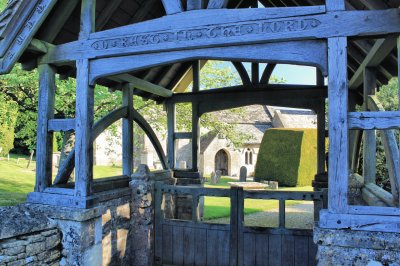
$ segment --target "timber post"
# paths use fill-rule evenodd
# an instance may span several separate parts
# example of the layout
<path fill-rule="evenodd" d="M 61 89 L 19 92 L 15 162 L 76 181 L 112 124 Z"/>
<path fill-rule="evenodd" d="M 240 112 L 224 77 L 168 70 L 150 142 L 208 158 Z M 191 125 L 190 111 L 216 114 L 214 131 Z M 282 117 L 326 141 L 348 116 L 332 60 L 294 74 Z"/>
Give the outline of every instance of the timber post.
<path fill-rule="evenodd" d="M 53 132 L 49 132 L 48 127 L 48 121 L 54 117 L 55 93 L 56 89 L 55 76 L 55 69 L 51 66 L 47 64 L 39 64 L 39 89 L 38 112 L 37 139 L 36 162 L 36 179 L 35 192 L 43 192 L 45 188 L 49 187 L 51 185 L 52 177 L 52 162 L 53 140 Z"/>
<path fill-rule="evenodd" d="M 365 184 L 371 183 L 375 183 L 376 175 L 376 130 L 365 130 L 364 132 L 363 157 L 364 161 L 363 162 L 363 175 Z M 377 85 L 375 69 L 367 68 L 364 71 L 364 98 L 363 111 L 367 111 L 370 110 L 368 106 L 368 101 L 369 95 L 375 95 Z"/>
<path fill-rule="evenodd" d="M 123 118 L 122 127 L 122 143 L 123 171 L 122 175 L 130 176 L 133 171 L 133 123 L 134 119 L 133 106 L 133 89 L 127 86 L 123 90 L 123 107 L 128 107 L 127 113 L 127 117 Z"/>
<path fill-rule="evenodd" d="M 348 171 L 349 167 L 348 156 L 348 125 L 347 121 L 348 107 L 348 86 L 347 63 L 347 37 L 328 38 L 328 77 L 329 81 L 328 88 L 329 114 L 329 137 L 330 141 L 328 175 L 329 184 L 328 199 L 328 208 L 330 213 L 347 213 L 348 205 Z M 328 11 L 332 11 L 345 10 L 345 0 L 326 0 L 326 6 Z"/>
<path fill-rule="evenodd" d="M 76 197 L 88 197 L 93 191 L 92 185 L 93 175 L 93 146 L 92 129 L 94 121 L 94 86 L 90 85 L 89 77 L 90 69 L 89 59 L 81 59 L 76 61 L 77 73 L 77 85 L 76 92 L 79 96 L 76 100 L 76 140 L 75 147 L 79 147 L 75 152 L 75 167 L 76 171 L 75 194 Z M 87 39 L 91 33 L 95 30 L 95 0 L 82 0 L 81 19 L 81 30 L 79 35 L 80 39 Z"/>
<path fill-rule="evenodd" d="M 194 172 L 198 172 L 198 164 L 200 149 L 200 122 L 199 105 L 197 101 L 193 101 L 192 104 L 192 171 Z M 193 64 L 193 92 L 196 93 L 200 91 L 200 61 L 196 60 Z"/>
<path fill-rule="evenodd" d="M 168 129 L 167 136 L 167 157 L 170 169 L 174 169 L 175 165 L 175 139 L 176 119 L 176 105 L 173 103 L 171 103 L 166 105 L 167 115 L 167 131 Z"/>

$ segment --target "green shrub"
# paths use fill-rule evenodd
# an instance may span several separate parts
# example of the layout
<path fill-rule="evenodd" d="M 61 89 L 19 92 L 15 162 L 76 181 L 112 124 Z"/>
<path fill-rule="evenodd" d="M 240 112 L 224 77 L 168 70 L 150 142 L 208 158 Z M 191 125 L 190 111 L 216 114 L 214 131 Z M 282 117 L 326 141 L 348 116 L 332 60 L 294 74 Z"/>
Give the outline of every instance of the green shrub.
<path fill-rule="evenodd" d="M 4 156 L 9 153 L 9 151 L 13 148 L 14 136 L 14 130 L 16 122 L 18 109 L 16 105 L 12 102 L 8 101 L 2 96 L 0 94 L 0 151 L 0 156 Z"/>
<path fill-rule="evenodd" d="M 270 129 L 265 132 L 260 148 L 255 169 L 255 179 L 259 180 L 278 181 L 280 186 L 287 186 L 291 187 L 300 186 L 310 186 L 317 171 L 317 129 Z"/>

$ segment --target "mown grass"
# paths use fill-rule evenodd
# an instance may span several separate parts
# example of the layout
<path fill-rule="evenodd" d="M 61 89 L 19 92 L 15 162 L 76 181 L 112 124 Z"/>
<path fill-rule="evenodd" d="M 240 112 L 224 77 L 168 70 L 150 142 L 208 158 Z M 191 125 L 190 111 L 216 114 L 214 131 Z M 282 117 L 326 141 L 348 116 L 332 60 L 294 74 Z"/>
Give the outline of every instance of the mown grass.
<path fill-rule="evenodd" d="M 32 192 L 34 190 L 35 180 L 35 174 L 36 164 L 34 160 L 28 169 L 27 166 L 29 157 L 24 155 L 12 154 L 10 156 L 10 161 L 5 158 L 0 158 L 0 206 L 9 206 L 21 203 L 25 201 L 28 193 Z M 121 175 L 122 168 L 118 166 L 94 166 L 94 177 L 97 178 Z M 17 163 L 17 158 L 23 158 Z"/>
<path fill-rule="evenodd" d="M 204 220 L 208 220 L 220 218 L 229 217 L 230 215 L 230 199 L 221 197 L 205 197 Z M 244 205 L 244 213 L 249 214 L 268 211 L 279 207 L 279 202 L 276 200 L 266 200 L 250 199 L 246 199 Z M 228 177 L 222 177 L 220 184 L 212 185 L 206 182 L 205 187 L 224 188 L 229 188 L 228 182 L 232 182 L 236 181 Z M 285 191 L 312 191 L 312 187 L 292 187 L 288 188 L 280 188 L 280 190 Z M 289 201 L 285 204 L 288 206 L 298 204 L 303 202 L 300 201 Z"/>
<path fill-rule="evenodd" d="M 32 162 L 29 168 L 27 168 L 28 158 L 27 156 L 17 155 L 10 155 L 10 162 L 5 158 L 0 158 L 0 206 L 12 206 L 24 202 L 28 193 L 34 191 L 35 179 L 35 171 L 36 165 L 35 161 Z M 230 216 L 230 198 L 212 197 L 205 197 L 204 219 L 207 220 L 226 217 Z M 259 212 L 264 212 L 269 210 L 278 208 L 278 201 L 270 200 L 259 200 L 247 199 L 245 202 L 245 214 L 249 214 Z M 94 174 L 95 178 L 107 177 L 121 175 L 122 170 L 120 166 L 94 166 Z M 229 188 L 228 182 L 236 181 L 227 177 L 222 177 L 220 183 L 215 185 L 205 184 L 205 187 L 224 188 Z M 312 189 L 311 187 L 303 187 L 299 188 L 281 188 L 281 190 L 308 191 Z M 291 201 L 286 205 L 291 205 L 301 203 L 297 201 Z M 17 163 L 17 158 L 24 158 L 18 164 Z"/>

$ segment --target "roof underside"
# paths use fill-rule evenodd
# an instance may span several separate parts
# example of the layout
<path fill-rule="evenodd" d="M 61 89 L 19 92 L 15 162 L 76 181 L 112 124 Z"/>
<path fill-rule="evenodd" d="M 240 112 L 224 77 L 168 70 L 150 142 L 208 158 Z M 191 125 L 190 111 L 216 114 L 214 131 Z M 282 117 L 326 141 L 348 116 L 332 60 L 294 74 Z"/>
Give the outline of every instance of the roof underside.
<path fill-rule="evenodd" d="M 96 12 L 97 14 L 96 27 L 96 31 L 100 31 L 114 28 L 164 16 L 165 12 L 161 0 L 97 0 Z M 55 44 L 60 44 L 74 41 L 78 39 L 79 27 L 80 5 L 78 0 L 59 0 L 54 7 L 36 34 L 34 38 Z M 175 64 L 156 67 L 140 71 L 132 74 L 140 78 L 169 89 L 175 88 L 183 76 L 187 73 L 191 66 L 192 62 L 181 62 Z M 367 40 L 350 40 L 348 50 L 348 62 L 349 80 L 353 76 L 372 48 L 376 40 L 371 39 Z M 347 0 L 346 7 L 347 10 L 365 10 L 395 8 L 400 7 L 400 0 Z M 397 51 L 394 49 L 379 66 L 377 76 L 379 85 L 386 84 L 393 76 L 397 76 Z M 266 8 L 271 7 L 308 6 L 325 4 L 325 0 L 259 0 Z M 251 0 L 230 0 L 228 8 L 248 8 L 255 1 Z M 52 37 L 48 37 L 48 32 L 54 29 L 53 25 L 63 14 L 67 14 L 67 18 L 62 28 L 57 30 Z M 66 76 L 75 76 L 75 68 L 68 66 L 58 68 L 59 73 Z M 27 62 L 37 55 L 31 51 L 26 51 L 20 58 L 19 62 Z M 114 87 L 118 85 L 113 80 L 100 80 L 100 83 L 109 87 Z M 19 0 L 23 3 L 30 0 Z"/>

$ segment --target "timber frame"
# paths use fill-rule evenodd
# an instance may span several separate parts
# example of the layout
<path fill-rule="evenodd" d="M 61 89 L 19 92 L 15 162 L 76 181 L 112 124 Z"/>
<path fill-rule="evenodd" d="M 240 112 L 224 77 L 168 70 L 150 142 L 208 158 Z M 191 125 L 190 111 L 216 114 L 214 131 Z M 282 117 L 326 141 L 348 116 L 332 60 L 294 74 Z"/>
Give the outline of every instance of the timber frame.
<path fill-rule="evenodd" d="M 386 130 L 400 127 L 400 112 L 384 112 L 369 97 L 378 86 L 384 84 L 393 76 L 397 76 L 398 58 L 391 52 L 399 45 L 400 23 L 400 8 L 389 8 L 378 10 L 359 10 L 343 0 L 313 1 L 297 1 L 308 4 L 298 7 L 290 4 L 286 7 L 278 5 L 267 8 L 233 8 L 254 6 L 254 1 L 224 1 L 220 0 L 200 1 L 147 1 L 152 4 L 159 3 L 159 10 L 165 10 L 166 16 L 143 21 L 151 6 L 143 4 L 137 17 L 125 25 L 103 29 L 121 1 L 105 6 L 101 0 L 64 1 L 50 0 L 21 0 L 15 5 L 9 5 L 6 10 L 11 16 L 2 16 L 0 21 L 13 26 L 0 27 L 0 73 L 8 73 L 18 60 L 22 62 L 25 69 L 39 68 L 39 104 L 36 182 L 35 191 L 28 196 L 29 202 L 89 209 L 98 202 L 117 196 L 114 191 L 95 190 L 100 185 L 93 180 L 93 142 L 98 135 L 116 120 L 123 118 L 123 175 L 113 180 L 124 187 L 132 172 L 133 150 L 132 132 L 133 122 L 139 123 L 156 147 L 164 168 L 175 169 L 175 139 L 191 138 L 193 166 L 187 173 L 176 172 L 175 176 L 199 177 L 197 163 L 199 155 L 200 117 L 205 113 L 252 104 L 269 104 L 314 109 L 318 115 L 318 175 L 324 172 L 325 134 L 325 98 L 329 99 L 329 209 L 321 211 L 320 226 L 324 228 L 343 228 L 395 232 L 400 232 L 399 199 L 400 178 L 398 146 L 390 132 L 385 134 L 385 144 L 390 160 L 393 207 L 351 206 L 348 201 L 348 185 L 349 169 L 354 170 L 361 134 L 348 133 L 352 130 L 365 130 L 365 137 L 371 145 L 364 145 L 365 158 L 373 154 L 375 133 L 367 130 Z M 202 91 L 199 77 L 201 68 L 206 60 L 232 61 L 244 82 L 241 86 Z M 165 103 L 168 119 L 168 143 L 166 156 L 150 126 L 133 107 L 133 94 Z M 276 64 L 293 64 L 317 67 L 317 84 L 313 86 L 277 85 L 268 83 Z M 73 76 L 77 79 L 76 118 L 54 119 L 55 82 L 57 73 L 66 78 Z M 53 132 L 74 130 L 76 135 L 75 147 L 53 183 L 51 176 Z M 94 92 L 96 83 L 123 91 L 122 107 L 95 123 L 94 118 Z M 175 105 L 184 102 L 192 103 L 192 132 L 176 132 Z M 80 19 L 79 37 L 56 41 L 71 14 L 79 9 Z M 373 159 L 364 164 L 364 175 L 368 182 L 374 182 Z M 253 70 L 250 78 L 242 62 L 250 62 Z M 364 112 L 354 112 L 355 103 L 364 103 Z M 103 11 L 96 18 L 96 2 L 103 5 Z M 73 185 L 67 181 L 74 168 L 76 181 Z M 264 73 L 259 73 L 259 63 L 268 63 Z M 155 80 L 157 76 L 175 76 L 172 80 Z M 193 88 L 191 93 L 182 92 L 192 80 Z M 358 48 L 367 50 L 366 56 L 357 56 Z M 379 39 L 372 46 L 366 39 Z M 328 87 L 324 83 L 324 77 L 328 77 Z M 387 61 L 395 62 L 388 67 Z M 162 68 L 171 65 L 169 69 Z"/>

